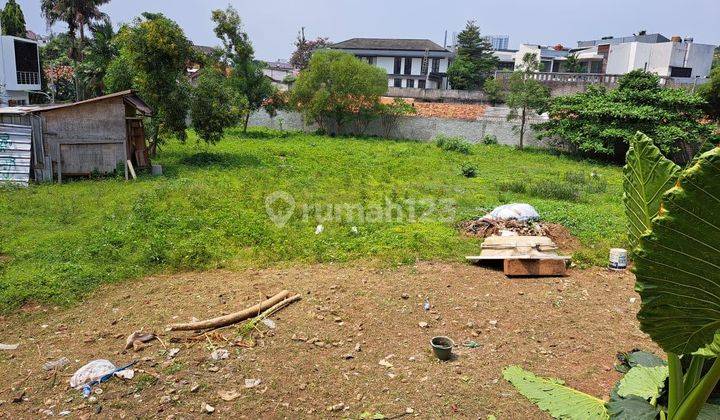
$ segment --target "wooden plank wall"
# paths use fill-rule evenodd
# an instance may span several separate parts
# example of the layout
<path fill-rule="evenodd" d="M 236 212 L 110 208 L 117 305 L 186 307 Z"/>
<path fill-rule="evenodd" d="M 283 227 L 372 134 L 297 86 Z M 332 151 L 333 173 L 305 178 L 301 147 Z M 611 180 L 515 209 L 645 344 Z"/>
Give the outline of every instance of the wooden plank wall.
<path fill-rule="evenodd" d="M 56 174 L 59 164 L 62 175 L 87 175 L 94 172 L 109 173 L 115 170 L 118 164 L 125 161 L 126 128 L 124 99 L 121 97 L 42 112 L 44 123 L 44 139 L 45 151 L 49 155 Z"/>

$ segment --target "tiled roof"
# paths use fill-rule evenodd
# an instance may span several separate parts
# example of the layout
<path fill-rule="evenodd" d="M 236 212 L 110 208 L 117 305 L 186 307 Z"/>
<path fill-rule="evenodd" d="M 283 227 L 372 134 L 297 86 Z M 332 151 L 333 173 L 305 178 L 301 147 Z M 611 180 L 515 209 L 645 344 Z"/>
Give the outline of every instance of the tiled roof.
<path fill-rule="evenodd" d="M 398 39 L 376 38 L 354 38 L 331 45 L 332 49 L 351 49 L 374 50 L 389 50 L 412 51 L 433 51 L 444 52 L 449 51 L 434 42 L 426 39 Z"/>

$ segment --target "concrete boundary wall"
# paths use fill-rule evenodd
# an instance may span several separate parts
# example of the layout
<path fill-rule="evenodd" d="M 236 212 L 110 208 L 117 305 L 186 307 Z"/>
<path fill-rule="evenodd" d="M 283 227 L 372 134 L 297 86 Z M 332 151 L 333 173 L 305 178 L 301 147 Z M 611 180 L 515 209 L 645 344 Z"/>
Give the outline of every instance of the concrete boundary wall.
<path fill-rule="evenodd" d="M 505 116 L 508 109 L 496 108 L 486 116 L 473 121 L 432 117 L 421 117 L 415 116 L 401 117 L 388 136 L 385 135 L 386 131 L 378 121 L 373 121 L 367 128 L 364 134 L 395 139 L 406 139 L 424 141 L 430 141 L 440 134 L 451 136 L 460 136 L 473 143 L 481 142 L 486 135 L 495 136 L 500 144 L 517 146 L 519 134 L 516 130 L 519 124 L 515 121 L 508 122 Z M 301 115 L 296 112 L 279 112 L 275 118 L 270 118 L 266 112 L 262 110 L 252 114 L 248 125 L 252 127 L 266 127 L 285 130 L 296 130 L 310 132 L 317 130 L 317 126 L 305 124 Z M 542 146 L 542 142 L 537 139 L 532 129 L 528 127 L 525 138 L 525 146 Z M 542 122 L 543 118 L 534 118 L 528 124 Z"/>

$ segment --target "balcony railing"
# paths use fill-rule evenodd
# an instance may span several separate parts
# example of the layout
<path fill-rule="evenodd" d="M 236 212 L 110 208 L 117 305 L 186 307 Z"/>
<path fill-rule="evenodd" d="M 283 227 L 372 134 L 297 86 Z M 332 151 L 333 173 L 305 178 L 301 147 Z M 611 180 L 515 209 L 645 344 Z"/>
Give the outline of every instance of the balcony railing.
<path fill-rule="evenodd" d="M 608 86 L 615 86 L 619 80 L 624 75 L 618 74 L 579 73 L 543 72 L 528 73 L 527 77 L 542 82 L 552 82 L 564 84 L 600 84 Z M 680 81 L 668 76 L 659 76 L 661 85 L 671 86 L 679 83 Z M 509 79 L 513 72 L 509 71 L 495 71 L 495 78 L 499 80 L 505 80 Z"/>
<path fill-rule="evenodd" d="M 17 84 L 22 85 L 40 85 L 40 73 L 36 72 L 17 71 Z"/>

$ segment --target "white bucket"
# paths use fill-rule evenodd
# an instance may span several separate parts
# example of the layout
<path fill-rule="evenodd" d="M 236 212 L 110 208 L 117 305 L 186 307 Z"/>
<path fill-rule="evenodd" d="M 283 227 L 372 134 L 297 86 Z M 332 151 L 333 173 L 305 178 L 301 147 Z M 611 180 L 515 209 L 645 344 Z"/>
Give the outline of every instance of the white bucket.
<path fill-rule="evenodd" d="M 609 269 L 623 270 L 627 268 L 628 259 L 627 256 L 627 250 L 618 248 L 610 249 L 609 262 Z"/>

